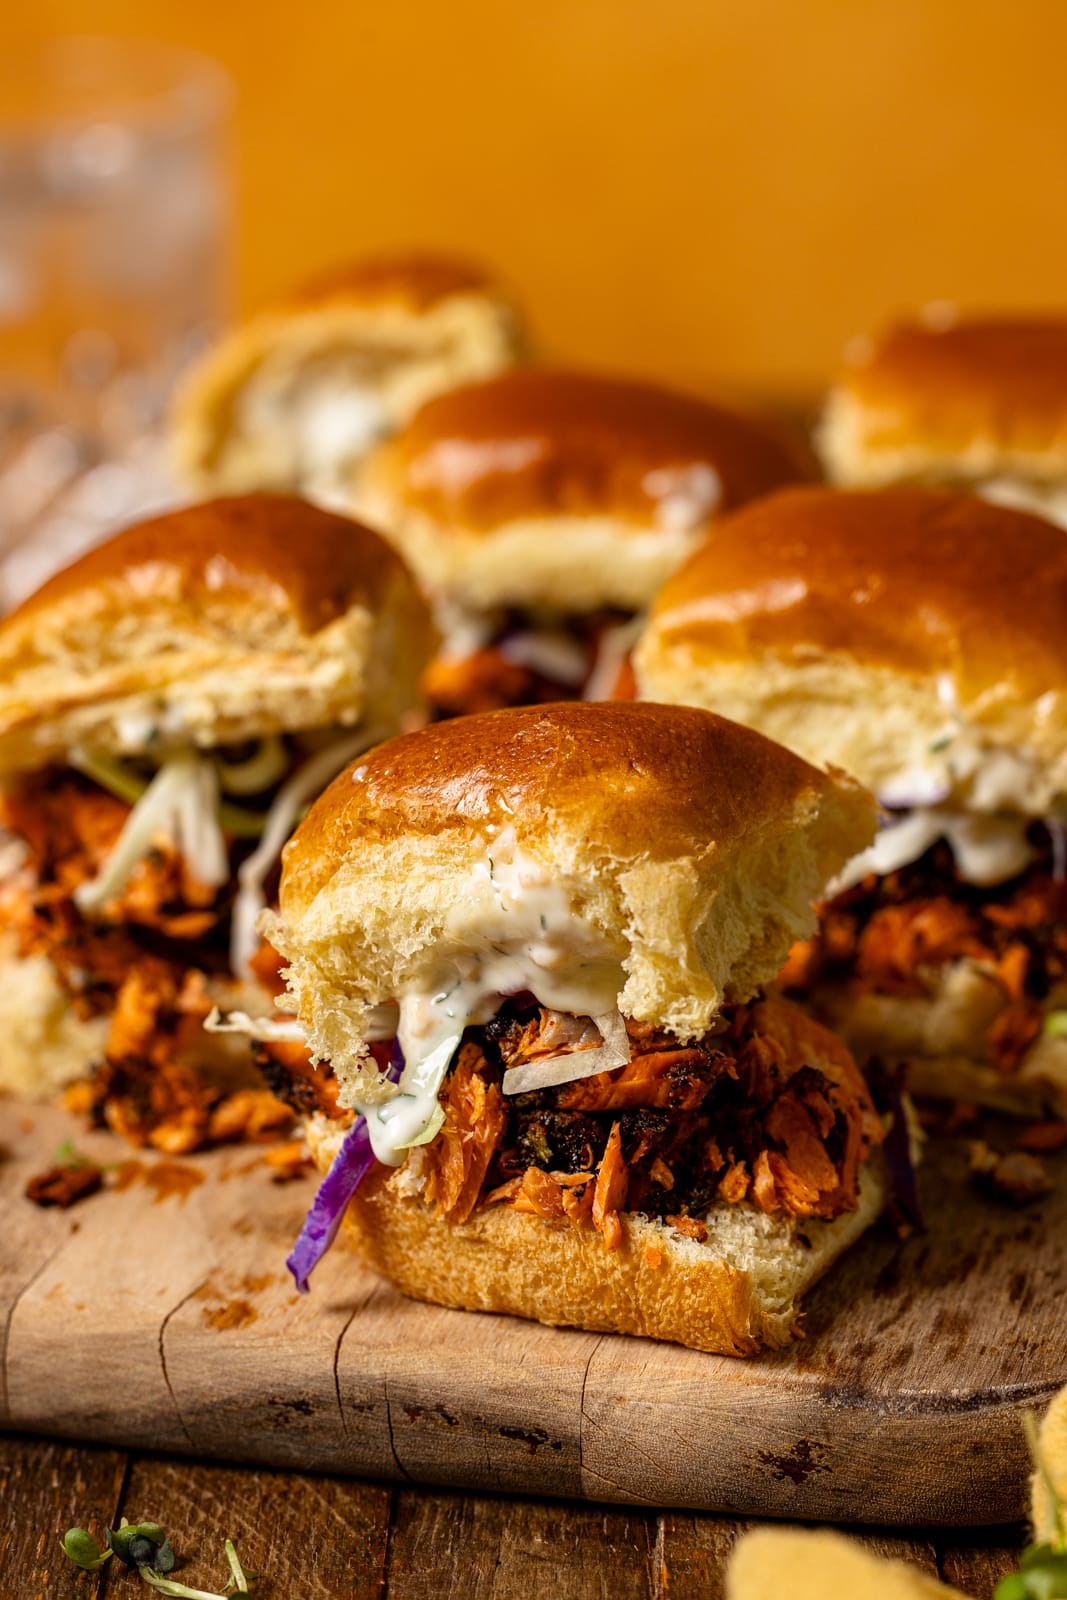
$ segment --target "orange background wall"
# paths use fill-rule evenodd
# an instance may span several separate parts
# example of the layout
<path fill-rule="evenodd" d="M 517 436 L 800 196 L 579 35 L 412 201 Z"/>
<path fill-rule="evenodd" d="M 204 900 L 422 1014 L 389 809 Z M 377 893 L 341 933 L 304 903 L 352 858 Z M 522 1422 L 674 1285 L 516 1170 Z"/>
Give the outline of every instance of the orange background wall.
<path fill-rule="evenodd" d="M 815 389 L 846 338 L 888 310 L 946 297 L 968 305 L 1050 305 L 1067 301 L 1067 5 L 1059 0 L 494 0 L 50 0 L 4 7 L 0 40 L 72 31 L 153 35 L 213 52 L 237 79 L 240 287 L 246 306 L 339 253 L 403 241 L 457 247 L 493 260 L 531 306 L 542 347 L 590 362 L 786 399 Z"/>

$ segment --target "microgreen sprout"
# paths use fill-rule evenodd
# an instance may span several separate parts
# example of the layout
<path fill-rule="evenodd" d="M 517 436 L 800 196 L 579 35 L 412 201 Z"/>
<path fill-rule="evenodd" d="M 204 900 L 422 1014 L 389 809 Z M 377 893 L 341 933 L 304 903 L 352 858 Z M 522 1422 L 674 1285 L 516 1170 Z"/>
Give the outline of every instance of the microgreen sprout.
<path fill-rule="evenodd" d="M 194 1588 L 164 1577 L 146 1567 L 139 1568 L 143 1580 L 158 1592 L 175 1600 L 227 1600 L 235 1593 L 250 1594 L 250 1585 L 257 1574 L 245 1570 L 238 1556 L 232 1540 L 226 1539 L 225 1550 L 231 1575 L 222 1593 Z"/>
<path fill-rule="evenodd" d="M 130 1523 L 124 1516 L 117 1529 L 106 1529 L 106 1548 L 102 1549 L 85 1529 L 71 1528 L 59 1543 L 64 1554 L 83 1571 L 95 1571 L 114 1555 L 131 1570 L 136 1570 L 145 1584 L 173 1600 L 229 1600 L 234 1594 L 249 1594 L 251 1583 L 258 1574 L 246 1570 L 240 1560 L 232 1540 L 226 1539 L 224 1547 L 230 1575 L 222 1592 L 192 1587 L 168 1576 L 175 1566 L 175 1554 L 164 1529 L 156 1522 Z"/>
<path fill-rule="evenodd" d="M 1048 1544 L 1029 1546 L 1020 1559 L 1019 1569 L 1001 1580 L 994 1592 L 994 1600 L 1060 1600 L 1067 1595 L 1067 1553 Z"/>
<path fill-rule="evenodd" d="M 159 1575 L 147 1567 L 141 1567 L 139 1571 L 144 1582 L 162 1594 L 177 1600 L 227 1600 L 227 1596 L 216 1591 L 208 1591 L 192 1587 Z"/>
<path fill-rule="evenodd" d="M 93 1166 L 97 1164 L 76 1149 L 71 1138 L 67 1137 L 57 1146 L 55 1154 L 55 1165 L 66 1167 L 80 1167 Z"/>
<path fill-rule="evenodd" d="M 256 1574 L 247 1574 L 243 1568 L 232 1540 L 226 1539 L 225 1544 L 225 1551 L 232 1575 L 231 1580 L 227 1585 L 227 1590 L 233 1589 L 236 1593 L 249 1593 L 249 1583 Z"/>
<path fill-rule="evenodd" d="M 107 1529 L 108 1545 L 127 1567 L 141 1569 L 147 1567 L 155 1571 L 166 1573 L 172 1570 L 175 1564 L 175 1555 L 163 1528 L 155 1522 L 131 1524 L 123 1517 L 118 1529 Z"/>
<path fill-rule="evenodd" d="M 96 1571 L 109 1559 L 113 1552 L 111 1548 L 102 1550 L 93 1537 L 84 1529 L 76 1527 L 68 1530 L 60 1542 L 60 1546 L 64 1554 L 78 1567 L 84 1571 Z"/>

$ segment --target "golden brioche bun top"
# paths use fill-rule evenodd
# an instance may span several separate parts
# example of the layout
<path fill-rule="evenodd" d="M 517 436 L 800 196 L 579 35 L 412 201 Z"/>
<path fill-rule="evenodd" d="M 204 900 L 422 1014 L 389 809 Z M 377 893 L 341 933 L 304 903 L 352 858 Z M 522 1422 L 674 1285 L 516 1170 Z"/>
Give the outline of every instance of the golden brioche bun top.
<path fill-rule="evenodd" d="M 856 341 L 856 354 L 839 375 L 837 390 L 865 413 L 864 434 L 866 447 L 889 450 L 915 445 L 939 453 L 964 452 L 976 442 L 1021 458 L 1049 451 L 1061 454 L 1067 441 L 1067 316 L 1020 316 L 1016 317 L 965 317 L 942 326 L 935 321 L 899 322 L 871 340 Z"/>
<path fill-rule="evenodd" d="M 266 915 L 261 928 L 288 963 L 289 996 L 315 1053 L 332 1061 L 349 1093 L 361 1063 L 368 1008 L 411 994 L 435 995 L 487 959 L 548 946 L 561 958 L 538 970 L 566 975 L 591 960 L 608 963 L 608 984 L 622 1014 L 669 1028 L 681 1039 L 702 1036 L 724 999 L 746 999 L 776 975 L 792 942 L 814 929 L 813 903 L 844 862 L 874 836 L 872 798 L 848 779 L 820 771 L 757 734 L 705 711 L 648 704 L 578 703 L 506 710 L 441 723 L 381 745 L 340 776 L 313 806 L 284 851 L 278 916 Z M 548 886 L 520 892 L 501 922 L 491 886 L 508 882 L 508 864 L 524 863 L 522 882 Z M 549 895 L 539 920 L 530 893 Z"/>
<path fill-rule="evenodd" d="M 736 513 L 725 521 L 661 591 L 652 610 L 646 642 L 692 646 L 703 661 L 756 662 L 768 652 L 795 658 L 832 653 L 864 666 L 891 670 L 912 677 L 948 674 L 960 705 L 1010 685 L 1014 694 L 1030 699 L 1067 690 L 1067 534 L 1041 519 L 962 494 L 919 490 L 850 491 L 810 487 L 785 490 Z"/>
<path fill-rule="evenodd" d="M 486 534 L 511 521 L 535 516 L 608 514 L 639 523 L 656 523 L 663 503 L 672 497 L 694 497 L 705 516 L 809 475 L 770 427 L 708 402 L 652 384 L 574 371 L 530 368 L 514 370 L 446 392 L 429 401 L 396 437 L 382 445 L 368 467 L 368 489 L 400 507 L 417 509 L 443 525 Z"/>
<path fill-rule="evenodd" d="M 397 251 L 341 262 L 319 272 L 291 290 L 276 303 L 275 309 L 304 310 L 328 306 L 399 307 L 415 313 L 424 311 L 452 296 L 470 294 L 500 295 L 500 289 L 487 269 L 467 260 L 415 250 Z"/>
<path fill-rule="evenodd" d="M 376 534 L 359 524 L 288 496 L 256 494 L 204 502 L 129 527 L 58 573 L 0 624 L 0 772 L 29 770 L 78 750 L 111 755 L 244 741 L 271 733 L 370 721 L 384 730 L 418 701 L 416 681 L 435 643 L 428 612 L 403 562 Z"/>
<path fill-rule="evenodd" d="M 231 600 L 242 611 L 257 602 L 266 611 L 290 613 L 306 634 L 318 631 L 359 603 L 373 610 L 404 568 L 399 556 L 376 533 L 351 519 L 324 511 L 292 495 L 258 493 L 204 501 L 130 526 L 51 577 L 0 624 L 0 672 L 10 646 L 24 635 L 27 622 L 46 612 L 107 592 L 113 604 L 127 603 L 133 609 Z"/>
<path fill-rule="evenodd" d="M 286 847 L 283 910 L 309 901 L 346 855 L 400 835 L 486 834 L 487 825 L 514 827 L 519 840 L 544 840 L 550 815 L 581 833 L 586 850 L 595 850 L 598 841 L 615 855 L 665 861 L 722 848 L 777 817 L 784 823 L 801 798 L 832 792 L 837 781 L 754 731 L 699 709 L 643 703 L 563 703 L 479 714 L 440 723 L 380 745 L 332 784 L 313 806 Z"/>

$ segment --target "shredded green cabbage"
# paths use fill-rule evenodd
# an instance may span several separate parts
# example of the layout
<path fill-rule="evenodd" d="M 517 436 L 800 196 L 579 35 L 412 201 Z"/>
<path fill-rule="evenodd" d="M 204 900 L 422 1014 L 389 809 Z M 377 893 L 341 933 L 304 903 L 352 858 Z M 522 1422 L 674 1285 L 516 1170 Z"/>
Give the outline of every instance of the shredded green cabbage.
<path fill-rule="evenodd" d="M 230 962 L 232 971 L 239 976 L 251 976 L 250 963 L 258 946 L 257 919 L 265 904 L 263 885 L 305 806 L 316 797 L 348 762 L 364 751 L 381 736 L 376 730 L 364 730 L 333 741 L 318 751 L 293 773 L 277 792 L 261 824 L 259 846 L 242 864 L 238 872 L 238 892 L 232 909 Z M 227 827 L 228 806 L 221 807 L 223 826 Z"/>
<path fill-rule="evenodd" d="M 221 787 L 224 793 L 240 796 L 260 794 L 272 787 L 285 776 L 289 765 L 289 758 L 284 742 L 280 736 L 276 734 L 259 741 L 254 754 L 245 761 L 231 763 L 218 759 L 217 764 Z"/>
<path fill-rule="evenodd" d="M 70 765 L 91 779 L 104 789 L 132 806 L 136 804 L 154 781 L 142 777 L 115 758 L 76 752 L 69 757 Z M 220 800 L 217 806 L 219 820 L 225 832 L 236 838 L 254 840 L 261 836 L 268 815 Z"/>
<path fill-rule="evenodd" d="M 138 801 L 148 787 L 150 781 L 127 769 L 120 761 L 104 756 L 73 752 L 69 758 L 70 765 L 92 780 L 104 789 L 132 806 Z"/>
<path fill-rule="evenodd" d="M 193 875 L 208 887 L 221 887 L 229 878 L 229 854 L 219 824 L 218 779 L 212 762 L 193 753 L 184 753 L 164 763 L 133 806 L 117 842 L 97 878 L 80 885 L 73 896 L 81 912 L 90 916 L 99 914 L 108 901 L 121 892 L 137 864 L 149 854 L 157 837 L 167 838 L 185 858 Z"/>

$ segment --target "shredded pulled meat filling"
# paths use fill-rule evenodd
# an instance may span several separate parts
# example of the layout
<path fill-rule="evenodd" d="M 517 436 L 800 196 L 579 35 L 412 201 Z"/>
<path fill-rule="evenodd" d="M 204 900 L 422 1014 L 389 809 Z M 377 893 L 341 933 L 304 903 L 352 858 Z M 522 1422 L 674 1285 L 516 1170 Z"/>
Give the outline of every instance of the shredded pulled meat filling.
<path fill-rule="evenodd" d="M 69 900 L 78 887 L 99 875 L 128 818 L 130 806 L 85 780 L 50 769 L 25 778 L 0 796 L 0 821 L 26 843 L 37 884 L 34 906 L 55 906 Z M 162 843 L 134 867 L 124 888 L 108 905 L 108 922 L 138 925 L 177 940 L 200 939 L 215 927 L 226 909 L 218 904 L 218 892 L 196 881 L 179 851 Z"/>
<path fill-rule="evenodd" d="M 763 1211 L 830 1219 L 857 1206 L 860 1163 L 883 1135 L 866 1084 L 841 1042 L 787 1001 L 765 1000 L 731 1010 L 726 1028 L 687 1048 L 647 1024 L 627 1022 L 632 1061 L 613 1071 L 507 1100 L 509 1116 L 490 1176 L 489 1200 L 505 1201 L 597 1227 L 611 1248 L 621 1242 L 621 1215 L 626 1211 L 662 1220 L 692 1238 L 703 1237 L 707 1212 L 716 1202 L 749 1203 Z M 554 1015 L 539 1008 L 533 1018 L 508 1016 L 507 1009 L 483 1030 L 485 1071 L 492 1072 L 494 1052 L 504 1073 L 529 1052 L 531 1021 L 550 1036 Z"/>
<path fill-rule="evenodd" d="M 438 1135 L 425 1150 L 423 1171 L 425 1199 L 436 1205 L 440 1214 L 455 1222 L 464 1222 L 476 1206 L 490 1164 L 508 1123 L 504 1097 L 498 1083 L 483 1073 L 484 1058 L 475 1043 L 463 1043 L 441 1093 L 446 1118 Z"/>
<path fill-rule="evenodd" d="M 508 660 L 497 645 L 489 645 L 462 657 L 437 656 L 425 671 L 421 683 L 422 693 L 438 719 L 510 707 L 547 703 L 575 697 L 574 692 L 528 667 Z"/>
<path fill-rule="evenodd" d="M 1000 985 L 1004 1000 L 987 1033 L 990 1060 L 1005 1074 L 1014 1072 L 1041 1033 L 1049 997 L 1067 982 L 1067 883 L 1054 879 L 1046 840 L 1043 852 L 1026 872 L 1006 884 L 982 888 L 959 878 L 949 846 L 939 843 L 914 864 L 882 877 L 872 875 L 822 906 L 817 937 L 794 948 L 779 983 L 788 992 L 806 995 L 825 983 L 846 984 L 852 992 L 909 995 L 930 994 L 944 968 L 962 960 L 974 961 Z"/>
<path fill-rule="evenodd" d="M 568 641 L 585 655 L 585 671 L 580 681 L 565 681 L 551 672 L 547 654 L 543 663 L 527 662 L 508 652 L 508 641 L 536 630 L 536 624 L 521 613 L 511 613 L 490 642 L 466 655 L 453 655 L 444 650 L 428 665 L 421 684 L 422 693 L 438 719 L 503 708 L 581 698 L 597 664 L 604 634 L 626 619 L 623 612 L 599 612 L 560 619 Z M 620 664 L 616 698 L 633 698 L 633 681 L 628 659 Z"/>
<path fill-rule="evenodd" d="M 530 1060 L 586 1048 L 597 1034 L 588 1018 L 571 1017 L 522 998 L 508 1002 L 490 1024 L 469 1029 L 440 1095 L 446 1121 L 435 1139 L 415 1153 L 415 1169 L 425 1198 L 447 1220 L 464 1221 L 478 1205 L 505 1204 L 554 1224 L 595 1228 L 610 1249 L 620 1246 L 626 1212 L 664 1221 L 688 1238 L 705 1238 L 707 1213 L 717 1202 L 750 1204 L 761 1211 L 796 1218 L 833 1218 L 857 1207 L 860 1164 L 884 1134 L 867 1085 L 841 1041 L 788 1001 L 774 998 L 731 1009 L 721 1030 L 686 1048 L 648 1024 L 627 1021 L 632 1060 L 622 1067 L 543 1090 L 511 1096 L 502 1093 L 508 1070 Z M 290 1057 L 294 1103 L 338 1115 L 329 1069 L 308 1069 L 298 1046 L 261 1046 L 279 1075 Z"/>
<path fill-rule="evenodd" d="M 76 888 L 98 876 L 129 816 L 129 806 L 68 769 L 51 768 L 23 779 L 0 793 L 0 822 L 26 846 L 26 860 L 0 885 L 0 910 L 20 957 L 45 954 L 79 1016 L 110 1016 L 104 1057 L 88 1078 L 67 1090 L 67 1104 L 139 1145 L 148 1144 L 170 1153 L 186 1153 L 211 1143 L 278 1137 L 292 1125 L 292 1111 L 265 1088 L 234 1082 L 234 1069 L 201 1070 L 200 1061 L 211 1051 L 201 1026 L 211 1007 L 205 975 L 226 970 L 227 897 L 195 880 L 180 853 L 163 842 L 139 863 L 100 919 L 83 917 L 73 898 Z"/>

